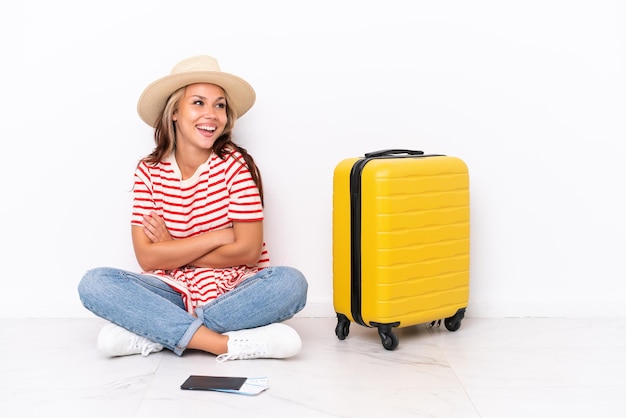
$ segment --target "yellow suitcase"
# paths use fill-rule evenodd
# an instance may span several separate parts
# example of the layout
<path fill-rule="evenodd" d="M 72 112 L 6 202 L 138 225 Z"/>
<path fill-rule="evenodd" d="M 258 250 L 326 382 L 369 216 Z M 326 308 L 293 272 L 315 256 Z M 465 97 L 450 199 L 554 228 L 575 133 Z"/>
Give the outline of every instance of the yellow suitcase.
<path fill-rule="evenodd" d="M 340 341 L 347 337 L 351 321 L 367 327 L 377 328 L 384 349 L 394 350 L 399 342 L 392 328 L 409 326 L 429 322 L 435 324 L 443 319 L 445 327 L 452 332 L 459 329 L 469 300 L 470 224 L 469 201 L 469 177 L 467 165 L 459 158 L 443 155 L 426 155 L 421 151 L 397 149 L 369 152 L 363 157 L 346 159 L 338 163 L 333 173 L 333 302 L 338 320 L 335 332 Z"/>

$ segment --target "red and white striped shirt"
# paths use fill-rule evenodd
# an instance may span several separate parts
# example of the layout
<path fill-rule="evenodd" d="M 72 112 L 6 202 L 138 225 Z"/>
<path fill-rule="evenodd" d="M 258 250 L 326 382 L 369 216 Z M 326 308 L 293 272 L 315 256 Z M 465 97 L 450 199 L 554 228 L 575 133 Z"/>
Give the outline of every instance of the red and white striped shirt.
<path fill-rule="evenodd" d="M 183 180 L 173 154 L 157 164 L 153 165 L 143 162 L 139 164 L 135 173 L 133 210 L 131 224 L 141 226 L 143 216 L 155 211 L 165 222 L 168 230 L 173 239 L 180 239 L 197 235 L 206 232 L 231 227 L 233 221 L 258 221 L 264 218 L 259 191 L 240 152 L 233 151 L 223 160 L 214 153 L 202 164 L 191 178 Z M 260 259 L 256 265 L 252 266 L 245 265 L 226 268 L 203 268 L 186 266 L 171 270 L 156 270 L 144 273 L 156 276 L 181 293 L 187 309 L 191 313 L 196 307 L 205 304 L 220 295 L 233 289 L 244 280 L 270 265 L 268 252 L 264 242 Z"/>

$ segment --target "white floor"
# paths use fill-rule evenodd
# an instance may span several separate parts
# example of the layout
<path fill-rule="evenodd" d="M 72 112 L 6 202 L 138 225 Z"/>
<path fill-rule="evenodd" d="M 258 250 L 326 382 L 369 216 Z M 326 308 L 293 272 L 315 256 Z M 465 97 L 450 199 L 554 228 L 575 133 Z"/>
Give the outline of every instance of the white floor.
<path fill-rule="evenodd" d="M 536 417 L 626 417 L 626 327 L 623 319 L 486 319 L 465 318 L 458 332 L 449 332 L 443 327 L 430 329 L 426 324 L 397 330 L 400 343 L 395 351 L 383 349 L 376 330 L 352 324 L 349 336 L 342 342 L 335 335 L 336 320 L 332 318 L 296 318 L 287 322 L 301 333 L 304 345 L 300 354 L 288 360 L 256 360 L 216 363 L 214 356 L 195 352 L 178 357 L 169 352 L 110 359 L 102 357 L 95 349 L 95 339 L 102 321 L 95 319 L 0 320 L 2 343 L 0 347 L 0 417 L 110 417 L 114 418 L 195 417 L 473 417 L 493 418 Z M 191 374 L 206 375 L 269 377 L 270 388 L 256 397 L 214 392 L 183 391 L 178 386 Z"/>

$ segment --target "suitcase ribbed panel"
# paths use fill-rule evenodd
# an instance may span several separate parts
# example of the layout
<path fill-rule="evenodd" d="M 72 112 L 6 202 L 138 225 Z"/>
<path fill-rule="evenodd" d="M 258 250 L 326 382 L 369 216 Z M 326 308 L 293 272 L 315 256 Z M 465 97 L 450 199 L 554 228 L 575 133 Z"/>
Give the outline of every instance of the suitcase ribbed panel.
<path fill-rule="evenodd" d="M 401 327 L 453 316 L 458 309 L 466 307 L 469 295 L 469 180 L 465 164 L 458 158 L 443 156 L 419 158 L 388 158 L 371 160 L 363 168 L 361 176 L 361 315 L 364 322 L 391 323 L 399 321 Z"/>

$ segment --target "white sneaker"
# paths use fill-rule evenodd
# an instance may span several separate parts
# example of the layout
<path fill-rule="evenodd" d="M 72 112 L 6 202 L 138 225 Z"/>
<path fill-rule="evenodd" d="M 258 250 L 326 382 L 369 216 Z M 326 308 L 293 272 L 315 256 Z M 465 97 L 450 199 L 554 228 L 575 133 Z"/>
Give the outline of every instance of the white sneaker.
<path fill-rule="evenodd" d="M 228 360 L 240 360 L 262 358 L 286 358 L 296 355 L 300 350 L 302 346 L 301 340 L 297 332 L 289 326 L 279 323 L 276 323 L 265 326 L 256 328 L 227 332 L 223 334 L 229 336 L 228 347 L 228 353 L 217 356 L 216 360 L 219 362 L 224 362 Z"/>
<path fill-rule="evenodd" d="M 157 352 L 162 350 L 163 346 L 131 332 L 110 322 L 102 328 L 98 336 L 97 343 L 98 350 L 111 357 L 138 354 L 145 356 L 153 352 Z"/>

